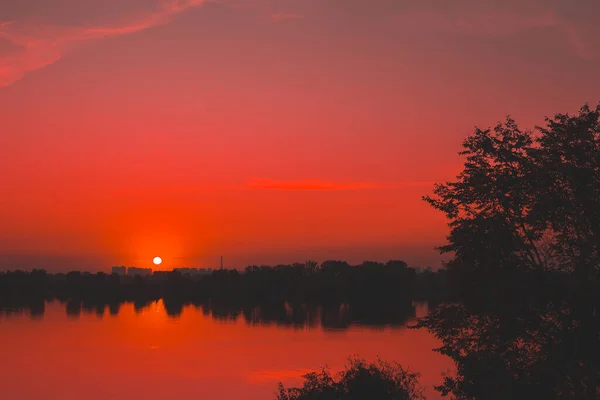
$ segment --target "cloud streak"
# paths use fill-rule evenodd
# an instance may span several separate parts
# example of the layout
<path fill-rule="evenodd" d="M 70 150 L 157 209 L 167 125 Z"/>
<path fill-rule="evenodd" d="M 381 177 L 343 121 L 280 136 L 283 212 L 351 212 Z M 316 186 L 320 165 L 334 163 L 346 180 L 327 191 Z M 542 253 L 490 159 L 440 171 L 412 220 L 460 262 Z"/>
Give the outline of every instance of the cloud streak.
<path fill-rule="evenodd" d="M 434 182 L 402 182 L 389 184 L 356 182 L 345 183 L 324 181 L 320 180 L 281 180 L 259 179 L 250 179 L 245 188 L 257 190 L 272 190 L 295 191 L 339 191 L 362 190 L 385 189 L 395 189 L 413 187 L 431 186 Z"/>
<path fill-rule="evenodd" d="M 0 45 L 8 43 L 10 50 L 4 50 L 4 54 L 0 54 L 0 88 L 13 84 L 31 72 L 44 68 L 58 61 L 76 46 L 93 40 L 118 37 L 131 34 L 169 23 L 175 16 L 192 8 L 200 6 L 210 1 L 225 1 L 229 7 L 242 7 L 224 0 L 147 0 L 154 7 L 147 7 L 122 23 L 91 26 L 70 26 L 34 23 L 30 20 L 0 21 Z M 431 29 L 463 35 L 476 36 L 501 37 L 538 29 L 554 30 L 562 36 L 570 52 L 580 58 L 590 60 L 596 57 L 594 45 L 599 46 L 593 39 L 594 35 L 585 33 L 585 26 L 546 6 L 510 9 L 491 6 L 482 7 L 458 7 L 451 10 L 435 8 L 417 2 L 414 7 L 409 8 L 401 14 L 402 24 L 415 32 Z M 278 23 L 305 18 L 303 13 L 263 10 L 273 22 Z M 257 7 L 255 0 L 247 0 L 242 4 L 246 7 Z"/>
<path fill-rule="evenodd" d="M 52 25 L 42 26 L 22 21 L 8 21 L 0 22 L 0 40 L 6 40 L 18 49 L 0 57 L 0 88 L 10 85 L 24 77 L 27 73 L 41 69 L 58 61 L 76 44 L 96 39 L 108 38 L 131 34 L 170 22 L 173 17 L 191 8 L 200 6 L 209 0 L 161 0 L 157 8 L 138 17 L 131 21 L 112 26 L 78 27 L 68 27 Z"/>

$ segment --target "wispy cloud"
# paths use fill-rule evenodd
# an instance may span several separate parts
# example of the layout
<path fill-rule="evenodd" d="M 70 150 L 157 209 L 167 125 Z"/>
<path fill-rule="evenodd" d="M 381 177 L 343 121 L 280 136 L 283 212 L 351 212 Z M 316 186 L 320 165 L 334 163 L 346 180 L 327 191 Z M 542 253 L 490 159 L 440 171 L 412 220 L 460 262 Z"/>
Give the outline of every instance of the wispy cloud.
<path fill-rule="evenodd" d="M 161 0 L 158 7 L 133 19 L 114 26 L 99 26 L 69 27 L 53 25 L 42 26 L 22 21 L 8 21 L 0 22 L 0 37 L 18 48 L 14 51 L 0 58 L 0 87 L 7 86 L 19 80 L 29 72 L 41 69 L 61 59 L 75 44 L 95 39 L 115 37 L 135 33 L 153 27 L 168 23 L 174 16 L 188 9 L 202 5 L 209 0 Z"/>
<path fill-rule="evenodd" d="M 75 46 L 97 39 L 116 37 L 131 34 L 169 23 L 176 15 L 213 0 L 148 0 L 148 4 L 153 4 L 124 21 L 113 24 L 70 26 L 34 23 L 29 20 L 0 21 L 0 41 L 10 43 L 10 50 L 5 50 L 5 54 L 0 54 L 0 87 L 8 86 L 24 77 L 27 73 L 41 69 L 58 61 Z M 593 34 L 584 34 L 585 27 L 548 6 L 523 9 L 514 9 L 483 6 L 475 7 L 468 3 L 469 7 L 456 6 L 449 11 L 445 8 L 435 8 L 422 3 L 415 3 L 415 6 L 404 11 L 401 17 L 403 21 L 402 25 L 410 27 L 416 31 L 427 29 L 443 30 L 465 35 L 473 35 L 495 37 L 519 34 L 526 31 L 544 29 L 554 30 L 561 34 L 570 52 L 583 59 L 594 59 L 599 45 Z M 248 0 L 241 3 L 224 0 L 217 0 L 226 3 L 228 7 L 260 7 L 273 22 L 279 22 L 302 19 L 305 15 L 299 12 L 279 11 L 273 10 L 270 5 L 266 10 L 263 2 Z"/>
<path fill-rule="evenodd" d="M 331 182 L 319 180 L 281 180 L 259 179 L 250 179 L 245 187 L 248 189 L 273 190 L 300 191 L 326 191 L 359 190 L 386 189 L 393 189 L 413 187 L 429 186 L 433 185 L 433 182 L 422 182 L 416 181 L 392 183 L 390 184 L 375 183 L 353 182 L 346 183 L 338 182 Z"/>

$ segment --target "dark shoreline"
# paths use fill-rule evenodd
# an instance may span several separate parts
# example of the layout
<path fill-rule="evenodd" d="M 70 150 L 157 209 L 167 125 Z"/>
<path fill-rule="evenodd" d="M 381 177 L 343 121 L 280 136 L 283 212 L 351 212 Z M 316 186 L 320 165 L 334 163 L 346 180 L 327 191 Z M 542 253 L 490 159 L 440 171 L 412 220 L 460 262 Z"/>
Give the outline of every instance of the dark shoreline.
<path fill-rule="evenodd" d="M 432 272 L 428 270 L 420 273 L 399 261 L 391 261 L 385 264 L 369 262 L 354 266 L 336 260 L 320 264 L 311 263 L 265 267 L 249 267 L 242 271 L 222 269 L 202 276 L 183 274 L 177 271 L 168 272 L 158 271 L 149 276 L 123 276 L 116 274 L 71 272 L 64 274 L 50 274 L 43 270 L 0 272 L 0 308 L 26 309 L 33 317 L 43 314 L 46 301 L 57 300 L 64 304 L 68 315 L 77 315 L 83 310 L 101 313 L 108 307 L 109 314 L 117 314 L 122 303 L 131 302 L 137 310 L 153 302 L 162 299 L 169 316 L 178 316 L 186 305 L 201 306 L 218 317 L 227 318 L 241 313 L 247 321 L 262 320 L 294 325 L 321 318 L 324 326 L 345 327 L 352 323 L 362 323 L 368 325 L 401 325 L 414 315 L 413 299 L 437 303 L 446 298 L 445 271 Z"/>

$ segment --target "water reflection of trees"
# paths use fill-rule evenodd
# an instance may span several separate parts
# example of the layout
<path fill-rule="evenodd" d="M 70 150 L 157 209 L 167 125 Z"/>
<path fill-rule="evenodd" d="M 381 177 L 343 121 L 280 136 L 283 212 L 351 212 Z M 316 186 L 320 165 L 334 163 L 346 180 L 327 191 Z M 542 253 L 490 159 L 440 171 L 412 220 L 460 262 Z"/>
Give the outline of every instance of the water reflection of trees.
<path fill-rule="evenodd" d="M 180 317 L 186 307 L 196 306 L 194 310 L 221 322 L 234 322 L 241 318 L 247 324 L 252 325 L 273 326 L 300 329 L 321 327 L 327 330 L 345 330 L 352 326 L 385 327 L 402 327 L 415 318 L 415 307 L 413 303 L 392 304 L 355 304 L 337 303 L 326 305 L 304 304 L 293 304 L 286 302 L 275 304 L 232 304 L 209 302 L 200 304 L 186 303 L 169 300 L 163 300 L 162 305 L 167 315 L 174 318 Z M 112 316 L 117 316 L 123 305 L 132 305 L 136 313 L 140 313 L 152 305 L 156 301 L 134 302 L 111 302 L 113 303 L 82 301 L 75 298 L 61 302 L 68 317 L 78 318 L 82 315 L 94 315 L 101 318 L 108 314 Z M 1 309 L 0 314 L 8 317 L 26 314 L 33 318 L 39 318 L 44 314 L 46 303 L 42 302 L 17 308 Z"/>
<path fill-rule="evenodd" d="M 245 307 L 242 312 L 245 322 L 249 324 L 272 325 L 297 328 L 314 327 L 322 327 L 328 330 L 342 330 L 353 326 L 362 325 L 374 327 L 393 326 L 403 326 L 411 319 L 415 317 L 415 307 L 411 304 L 398 304 L 394 306 L 373 304 L 368 308 L 362 305 L 332 304 L 327 306 L 302 304 L 293 305 L 286 303 L 277 305 L 266 305 L 251 307 Z"/>
<path fill-rule="evenodd" d="M 368 263 L 352 266 L 340 261 L 332 261 L 318 265 L 313 262 L 273 267 L 249 267 L 242 273 L 235 270 L 218 270 L 207 276 L 199 277 L 185 276 L 177 272 L 157 273 L 149 277 L 134 277 L 74 272 L 63 274 L 49 274 L 44 271 L 0 273 L 0 308 L 27 310 L 31 316 L 43 315 L 46 301 L 55 299 L 63 303 L 68 316 L 77 317 L 83 314 L 94 314 L 101 317 L 106 314 L 117 315 L 123 303 L 132 303 L 137 313 L 161 298 L 166 313 L 172 317 L 178 317 L 186 306 L 196 306 L 219 321 L 231 321 L 242 317 L 247 324 L 268 324 L 298 328 L 320 326 L 330 329 L 347 329 L 350 325 L 401 326 L 416 315 L 412 299 L 425 297 L 434 285 L 443 286 L 443 274 L 428 271 L 420 274 L 402 262 Z"/>

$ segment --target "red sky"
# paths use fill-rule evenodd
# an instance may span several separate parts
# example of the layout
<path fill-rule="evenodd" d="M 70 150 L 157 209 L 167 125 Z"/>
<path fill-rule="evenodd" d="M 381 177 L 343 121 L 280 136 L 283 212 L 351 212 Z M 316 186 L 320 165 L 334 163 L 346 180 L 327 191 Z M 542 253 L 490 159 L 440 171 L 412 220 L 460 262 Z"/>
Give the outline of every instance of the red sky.
<path fill-rule="evenodd" d="M 526 127 L 542 123 L 545 115 L 575 110 L 585 102 L 596 104 L 600 99 L 600 27 L 597 23 L 600 5 L 596 0 L 483 1 L 319 0 L 23 0 L 0 3 L 0 269 L 29 268 L 106 270 L 113 265 L 150 266 L 153 255 L 163 256 L 165 269 L 182 266 L 215 267 L 223 254 L 227 267 L 342 258 L 349 261 L 403 259 L 412 265 L 440 265 L 440 257 L 432 247 L 443 243 L 446 228 L 444 218 L 421 201 L 435 182 L 453 178 L 460 168 L 460 143 L 477 125 L 487 127 L 510 114 Z"/>

